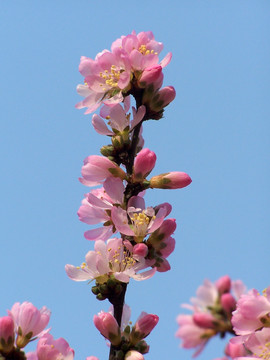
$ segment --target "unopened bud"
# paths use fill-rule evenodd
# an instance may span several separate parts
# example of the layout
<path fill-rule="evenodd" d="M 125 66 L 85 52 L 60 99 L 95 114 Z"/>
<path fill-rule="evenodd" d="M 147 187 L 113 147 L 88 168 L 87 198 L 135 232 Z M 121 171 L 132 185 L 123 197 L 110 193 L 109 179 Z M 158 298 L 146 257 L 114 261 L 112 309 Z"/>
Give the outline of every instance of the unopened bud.
<path fill-rule="evenodd" d="M 0 352 L 2 352 L 6 354 L 10 352 L 12 350 L 14 343 L 14 322 L 11 316 L 5 316 L 0 318 Z"/>
<path fill-rule="evenodd" d="M 133 180 L 135 181 L 139 181 L 143 180 L 147 177 L 154 167 L 156 162 L 156 156 L 154 152 L 146 148 L 145 148 L 139 152 L 135 159 L 134 164 L 134 171 Z"/>
<path fill-rule="evenodd" d="M 231 314 L 236 308 L 236 301 L 234 297 L 229 293 L 226 293 L 221 296 L 221 304 L 224 310 L 229 314 Z"/>
<path fill-rule="evenodd" d="M 200 327 L 203 328 L 215 328 L 215 319 L 211 314 L 207 313 L 194 313 L 193 318 L 194 323 Z"/>
<path fill-rule="evenodd" d="M 154 84 L 158 83 L 161 86 L 163 80 L 162 67 L 159 65 L 155 65 L 145 68 L 140 77 L 138 84 L 140 88 L 145 88 L 150 84 Z M 155 85 L 153 86 L 156 88 L 157 88 Z"/>
<path fill-rule="evenodd" d="M 172 189 L 182 188 L 188 186 L 192 181 L 189 175 L 183 172 L 170 172 L 168 173 L 160 174 L 160 175 L 152 177 L 150 180 L 150 186 L 151 188 Z"/>
<path fill-rule="evenodd" d="M 229 276 L 227 275 L 220 277 L 215 283 L 216 286 L 220 294 L 227 293 L 230 291 L 231 287 L 231 280 Z"/>

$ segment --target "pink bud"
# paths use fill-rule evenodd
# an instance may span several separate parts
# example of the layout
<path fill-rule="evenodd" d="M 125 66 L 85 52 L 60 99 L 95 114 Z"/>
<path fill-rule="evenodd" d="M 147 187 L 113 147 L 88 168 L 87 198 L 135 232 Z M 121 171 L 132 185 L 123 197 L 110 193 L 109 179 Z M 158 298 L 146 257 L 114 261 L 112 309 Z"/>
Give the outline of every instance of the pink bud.
<path fill-rule="evenodd" d="M 163 258 L 161 263 L 159 263 L 159 265 L 157 267 L 157 271 L 160 272 L 165 272 L 170 270 L 171 268 L 171 267 L 168 261 L 164 258 Z"/>
<path fill-rule="evenodd" d="M 141 181 L 145 179 L 152 170 L 154 168 L 156 161 L 156 156 L 154 152 L 146 148 L 145 148 L 139 152 L 135 159 L 134 164 L 134 181 Z"/>
<path fill-rule="evenodd" d="M 128 351 L 125 356 L 124 360 L 144 360 L 144 356 L 140 353 L 138 351 L 132 350 L 130 351 Z"/>
<path fill-rule="evenodd" d="M 165 87 L 160 90 L 159 91 L 159 101 L 163 101 L 163 108 L 165 107 L 175 99 L 176 93 L 174 87 L 170 86 L 166 86 L 168 87 Z"/>
<path fill-rule="evenodd" d="M 14 322 L 11 316 L 5 316 L 0 318 L 0 353 L 1 351 L 4 353 L 8 353 L 12 350 L 14 343 Z"/>
<path fill-rule="evenodd" d="M 137 255 L 142 257 L 146 257 L 147 253 L 148 253 L 148 249 L 147 245 L 146 245 L 143 243 L 140 243 L 136 244 L 133 248 L 133 255 Z"/>
<path fill-rule="evenodd" d="M 224 293 L 226 294 L 222 294 L 221 299 L 221 304 L 223 308 L 227 313 L 231 314 L 236 308 L 236 301 L 234 297 L 229 293 Z"/>
<path fill-rule="evenodd" d="M 230 291 L 231 287 L 231 280 L 229 276 L 227 275 L 224 276 L 219 278 L 215 283 L 216 286 L 220 294 L 226 293 Z"/>
<path fill-rule="evenodd" d="M 94 356 L 89 356 L 91 357 L 87 357 L 86 360 L 100 360 L 98 358 Z"/>
<path fill-rule="evenodd" d="M 144 69 L 139 80 L 139 87 L 144 88 L 148 85 L 151 84 L 156 83 L 157 81 L 159 84 L 161 79 L 161 84 L 163 79 L 162 68 L 160 65 L 154 65 Z"/>
<path fill-rule="evenodd" d="M 73 360 L 74 356 L 74 351 L 73 349 L 69 347 L 69 345 L 65 339 L 61 338 L 54 340 L 52 335 L 50 334 L 44 334 L 40 339 L 37 346 L 37 352 L 38 360 L 53 360 L 58 359 L 69 360 Z"/>
<path fill-rule="evenodd" d="M 113 315 L 109 314 L 111 313 L 100 312 L 98 315 L 94 315 L 94 316 L 93 320 L 96 327 L 104 337 L 108 339 L 112 344 L 116 346 L 120 344 L 121 340 L 121 336 L 120 329 L 116 320 Z"/>
<path fill-rule="evenodd" d="M 194 323 L 198 326 L 205 329 L 210 328 L 215 328 L 215 327 L 214 323 L 215 319 L 211 314 L 207 313 L 194 313 L 193 318 Z"/>
<path fill-rule="evenodd" d="M 135 345 L 136 344 L 141 340 L 150 334 L 150 333 L 157 324 L 159 320 L 159 318 L 157 315 L 151 314 L 142 313 L 135 324 L 130 335 L 130 342 Z"/>
<path fill-rule="evenodd" d="M 160 175 L 152 177 L 150 180 L 150 186 L 151 188 L 172 189 L 182 188 L 188 186 L 192 181 L 189 175 L 183 172 L 170 172 L 168 173 L 160 174 Z"/>

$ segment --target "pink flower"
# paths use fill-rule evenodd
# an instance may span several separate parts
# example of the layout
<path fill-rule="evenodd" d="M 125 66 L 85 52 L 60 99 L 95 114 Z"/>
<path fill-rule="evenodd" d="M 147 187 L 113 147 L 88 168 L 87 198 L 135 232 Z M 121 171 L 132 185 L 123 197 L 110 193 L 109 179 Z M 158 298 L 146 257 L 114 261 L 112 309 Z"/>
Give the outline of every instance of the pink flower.
<path fill-rule="evenodd" d="M 158 64 L 159 59 L 158 58 L 159 53 L 163 50 L 163 44 L 155 40 L 152 31 L 142 32 L 136 35 L 134 30 L 131 35 L 123 36 L 119 39 L 118 39 L 113 43 L 111 48 L 113 52 L 117 49 L 121 48 L 125 51 L 128 56 L 133 70 L 141 71 L 148 67 Z M 171 58 L 171 53 L 168 53 L 165 58 L 161 61 L 160 66 L 165 67 L 170 62 Z"/>
<path fill-rule="evenodd" d="M 205 329 L 198 326 L 194 323 L 192 315 L 180 315 L 177 317 L 177 321 L 179 328 L 176 333 L 176 337 L 178 337 L 182 340 L 181 347 L 189 349 L 194 347 L 196 350 L 192 357 L 198 356 L 203 349 L 210 338 L 215 335 L 214 330 L 210 329 Z"/>
<path fill-rule="evenodd" d="M 131 73 L 130 62 L 126 53 L 122 49 L 118 48 L 119 49 L 114 49 L 113 53 L 105 50 L 96 56 L 95 60 L 82 56 L 79 68 L 80 73 L 84 76 L 84 85 L 78 85 L 77 92 L 86 98 L 75 106 L 79 109 L 86 107 L 88 108 L 85 113 L 86 114 L 90 113 L 96 110 L 102 102 L 106 104 L 113 104 L 121 102 L 123 98 L 122 92 L 127 90 L 130 82 L 130 77 Z"/>
<path fill-rule="evenodd" d="M 155 65 L 145 68 L 141 75 L 139 79 L 139 86 L 140 88 L 144 88 L 150 85 L 151 85 L 155 88 L 153 89 L 159 89 L 162 85 L 163 79 L 162 66 L 160 65 Z"/>
<path fill-rule="evenodd" d="M 14 343 L 14 322 L 11 316 L 5 316 L 0 318 L 0 352 L 7 353 L 8 353 L 12 350 Z"/>
<path fill-rule="evenodd" d="M 241 357 L 236 357 L 233 359 L 237 360 L 262 359 L 266 360 L 270 358 L 270 329 L 268 328 L 263 328 L 263 329 L 255 332 L 250 335 L 251 336 L 246 337 L 242 337 L 244 346 L 252 355 L 249 355 L 245 357 L 239 356 Z"/>
<path fill-rule="evenodd" d="M 11 311 L 8 311 L 9 315 L 13 318 L 15 325 L 15 329 L 18 335 L 17 338 L 16 343 L 18 347 L 22 348 L 26 346 L 30 339 L 40 334 L 45 328 L 48 324 L 50 317 L 51 313 L 44 305 L 39 311 L 35 306 L 29 302 L 23 302 L 21 305 L 18 301 L 12 307 Z"/>
<path fill-rule="evenodd" d="M 73 360 L 74 356 L 74 351 L 73 349 L 69 347 L 69 345 L 65 339 L 61 338 L 54 340 L 52 335 L 50 334 L 45 334 L 39 341 L 37 347 L 37 352 L 38 360 L 59 360 L 57 359 L 66 360 Z"/>
<path fill-rule="evenodd" d="M 131 350 L 127 352 L 125 356 L 124 360 L 144 360 L 144 356 L 142 354 L 135 350 Z"/>
<path fill-rule="evenodd" d="M 131 331 L 130 338 L 130 342 L 135 345 L 136 344 L 141 340 L 148 336 L 157 324 L 159 320 L 159 316 L 152 314 L 148 314 L 144 312 L 142 312 Z"/>
<path fill-rule="evenodd" d="M 139 196 L 132 196 L 128 203 L 128 207 L 127 211 L 119 207 L 113 207 L 111 214 L 113 222 L 116 228 L 119 232 L 129 236 L 134 236 L 135 242 L 142 242 L 145 236 L 153 232 L 160 227 L 164 219 L 168 212 L 168 206 L 170 205 L 166 204 L 155 212 L 155 209 L 151 207 L 145 208 L 145 202 L 143 198 Z M 128 224 L 130 220 L 131 224 Z"/>
<path fill-rule="evenodd" d="M 231 287 L 231 280 L 229 276 L 228 275 L 224 275 L 226 276 L 223 276 L 216 281 L 215 284 L 220 294 L 227 293 L 230 291 Z"/>
<path fill-rule="evenodd" d="M 107 106 L 105 105 L 101 108 L 100 115 L 94 114 L 92 118 L 92 123 L 95 129 L 99 134 L 104 135 L 113 136 L 125 133 L 125 132 L 129 133 L 133 130 L 135 126 L 141 122 L 145 114 L 145 106 L 140 106 L 137 111 L 132 106 L 133 120 L 130 119 L 130 114 L 127 114 L 129 110 L 130 104 L 130 98 L 129 96 L 124 99 L 124 108 L 119 104 L 112 106 Z M 107 120 L 111 130 L 107 126 L 105 120 Z"/>
<path fill-rule="evenodd" d="M 79 267 L 76 267 L 72 265 L 66 265 L 65 269 L 68 276 L 73 280 L 78 281 L 82 281 L 96 279 L 98 283 L 103 283 L 107 281 L 110 275 L 114 275 L 115 278 L 120 281 L 126 283 L 132 278 L 138 281 L 145 280 L 153 276 L 156 270 L 156 268 L 139 273 L 138 272 L 148 267 L 148 265 L 143 257 L 137 255 L 133 255 L 133 247 L 128 240 L 123 243 L 122 239 L 118 239 L 109 239 L 106 245 L 103 241 L 97 240 L 95 243 L 95 251 L 89 251 L 86 256 L 86 262 Z"/>
<path fill-rule="evenodd" d="M 270 286 L 264 291 L 264 295 L 260 295 L 255 289 L 252 290 L 247 294 L 242 295 L 238 301 L 236 310 L 233 312 L 232 323 L 234 327 L 234 331 L 239 335 L 247 335 L 264 326 L 270 326 Z"/>
<path fill-rule="evenodd" d="M 96 155 L 93 155 L 88 157 L 84 160 L 84 164 L 81 171 L 83 178 L 78 179 L 85 185 L 88 186 L 95 186 L 101 184 L 106 178 L 111 177 L 115 177 L 124 180 L 126 176 L 125 172 L 115 163 L 111 161 L 105 157 Z"/>
<path fill-rule="evenodd" d="M 150 173 L 154 167 L 156 162 L 156 154 L 152 151 L 146 148 L 143 148 L 137 155 L 134 162 L 133 177 L 133 181 L 143 181 Z"/>
<path fill-rule="evenodd" d="M 96 327 L 106 339 L 108 339 L 112 344 L 116 346 L 120 344 L 121 340 L 121 332 L 117 322 L 113 315 L 109 313 L 104 312 L 100 312 L 98 315 L 94 315 L 94 319 L 93 320 Z"/>
<path fill-rule="evenodd" d="M 169 189 L 173 189 L 182 188 L 188 186 L 192 181 L 188 174 L 187 174 L 183 172 L 168 172 L 170 173 L 166 173 L 155 176 L 150 179 L 150 187 L 152 188 Z"/>
<path fill-rule="evenodd" d="M 93 190 L 87 194 L 80 207 L 78 211 L 78 215 L 80 220 L 90 225 L 91 225 L 103 222 L 103 226 L 99 228 L 91 230 L 86 231 L 84 235 L 86 239 L 91 240 L 101 240 L 105 241 L 115 232 L 115 228 L 111 219 L 110 213 L 115 203 L 116 204 L 122 204 L 124 195 L 124 187 L 123 182 L 118 178 L 110 177 L 105 180 L 102 188 Z"/>

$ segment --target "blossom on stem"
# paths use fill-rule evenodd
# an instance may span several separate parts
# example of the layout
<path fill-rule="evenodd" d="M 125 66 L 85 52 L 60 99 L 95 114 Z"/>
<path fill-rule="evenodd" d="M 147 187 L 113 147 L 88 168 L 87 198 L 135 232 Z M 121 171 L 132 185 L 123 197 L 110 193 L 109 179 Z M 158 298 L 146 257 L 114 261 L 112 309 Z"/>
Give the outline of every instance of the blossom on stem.
<path fill-rule="evenodd" d="M 124 180 L 126 176 L 125 172 L 115 163 L 111 161 L 105 157 L 96 155 L 92 155 L 87 157 L 84 161 L 84 164 L 81 171 L 83 177 L 79 179 L 84 185 L 89 186 L 95 186 L 101 184 L 106 178 L 111 177 L 115 177 Z"/>
<path fill-rule="evenodd" d="M 100 332 L 103 336 L 111 342 L 111 344 L 116 346 L 120 344 L 121 340 L 121 332 L 117 322 L 113 315 L 109 313 L 104 312 L 100 312 L 98 315 L 94 315 L 94 316 L 93 320 L 96 327 Z"/>
<path fill-rule="evenodd" d="M 78 215 L 80 220 L 85 223 L 92 225 L 97 224 L 102 222 L 103 226 L 99 228 L 91 230 L 86 231 L 84 235 L 87 240 L 102 240 L 104 241 L 111 237 L 111 236 L 116 230 L 113 224 L 111 217 L 111 211 L 114 205 L 122 205 L 124 198 L 124 186 L 122 180 L 118 178 L 109 177 L 105 181 L 102 188 L 92 190 L 90 193 L 86 194 L 78 211 Z"/>
<path fill-rule="evenodd" d="M 18 302 L 13 305 L 10 311 L 8 311 L 9 315 L 13 318 L 15 325 L 15 330 L 17 334 L 16 345 L 20 348 L 25 347 L 30 340 L 34 337 L 40 334 L 45 328 L 48 324 L 50 317 L 51 312 L 44 305 L 39 311 L 31 302 L 24 302 L 21 304 Z"/>
<path fill-rule="evenodd" d="M 79 281 L 83 281 L 96 279 L 97 282 L 102 284 L 108 280 L 110 276 L 114 276 L 118 280 L 125 283 L 129 283 L 130 277 L 138 281 L 145 280 L 153 276 L 156 270 L 155 268 L 140 273 L 138 272 L 148 267 L 148 265 L 143 257 L 137 255 L 133 255 L 133 247 L 129 241 L 124 242 L 120 239 L 115 238 L 108 240 L 107 245 L 103 241 L 97 240 L 95 243 L 95 251 L 89 251 L 86 255 L 85 262 L 79 268 L 72 265 L 66 265 L 65 268 L 67 274 L 72 280 Z"/>
<path fill-rule="evenodd" d="M 245 294 L 241 296 L 237 303 L 237 308 L 233 313 L 232 322 L 234 330 L 238 335 L 247 335 L 265 326 L 270 327 L 270 286 L 264 290 L 263 295 L 260 295 L 258 291 L 254 289 Z"/>
<path fill-rule="evenodd" d="M 140 106 L 137 111 L 133 106 L 132 108 L 133 118 L 131 121 L 131 115 L 132 114 L 128 113 L 130 105 L 130 98 L 129 96 L 124 99 L 123 107 L 119 104 L 112 106 L 107 106 L 105 105 L 101 108 L 100 115 L 94 114 L 92 118 L 92 123 L 95 129 L 99 134 L 103 135 L 112 136 L 119 135 L 124 135 L 128 136 L 129 132 L 131 132 L 134 128 L 137 125 L 141 122 L 145 114 L 145 106 Z M 107 120 L 111 130 L 108 127 L 105 120 Z"/>
<path fill-rule="evenodd" d="M 192 315 L 180 315 L 177 317 L 177 321 L 179 328 L 176 333 L 175 336 L 180 338 L 182 340 L 181 347 L 188 349 L 193 348 L 196 350 L 192 357 L 199 355 L 205 346 L 209 339 L 215 335 L 215 331 L 212 329 L 207 329 L 197 326 L 194 322 Z"/>
<path fill-rule="evenodd" d="M 141 71 L 148 67 L 158 64 L 159 59 L 158 57 L 159 53 L 163 50 L 163 44 L 155 40 L 152 32 L 150 31 L 137 33 L 133 30 L 132 33 L 126 36 L 122 36 L 122 37 L 113 42 L 111 49 L 113 52 L 119 48 L 123 49 L 126 53 L 129 59 L 132 69 L 137 71 Z M 170 62 L 171 58 L 171 53 L 168 53 L 165 57 L 160 63 L 161 66 L 164 67 Z"/>
<path fill-rule="evenodd" d="M 87 107 L 85 114 L 91 113 L 97 109 L 102 102 L 106 104 L 115 104 L 121 102 L 123 99 L 123 92 L 127 91 L 130 83 L 131 69 L 130 62 L 127 55 L 122 49 L 118 48 L 113 51 L 112 53 L 107 50 L 105 50 L 96 56 L 95 61 L 82 55 L 79 67 L 80 72 L 84 78 L 84 85 L 80 84 L 77 88 L 78 95 L 85 96 L 84 100 L 75 105 L 79 109 Z"/>
<path fill-rule="evenodd" d="M 8 354 L 12 349 L 14 344 L 14 322 L 11 316 L 5 316 L 0 318 L 0 352 Z"/>
<path fill-rule="evenodd" d="M 50 334 L 46 334 L 42 336 L 38 342 L 37 347 L 37 352 L 38 360 L 55 360 L 59 359 L 64 360 L 73 360 L 74 358 L 74 351 L 69 345 L 65 339 L 61 338 L 54 340 L 52 335 Z"/>
<path fill-rule="evenodd" d="M 155 208 L 149 207 L 145 209 L 145 202 L 143 198 L 139 196 L 134 196 L 130 198 L 128 203 L 127 210 L 125 210 L 120 207 L 113 207 L 111 214 L 113 222 L 116 228 L 119 232 L 129 236 L 133 236 L 136 242 L 142 242 L 145 236 L 153 232 L 160 227 L 165 217 L 171 209 L 170 204 L 164 203 L 162 207 L 161 206 L 156 213 Z"/>

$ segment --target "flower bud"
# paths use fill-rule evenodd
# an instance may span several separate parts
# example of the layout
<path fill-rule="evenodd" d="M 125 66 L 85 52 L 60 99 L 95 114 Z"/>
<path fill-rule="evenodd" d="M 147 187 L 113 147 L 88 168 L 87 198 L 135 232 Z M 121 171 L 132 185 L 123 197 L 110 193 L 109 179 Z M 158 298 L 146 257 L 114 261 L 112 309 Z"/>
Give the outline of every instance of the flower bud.
<path fill-rule="evenodd" d="M 143 243 L 140 243 L 136 244 L 133 248 L 133 255 L 137 255 L 142 257 L 146 257 L 146 256 L 148 253 L 148 249 L 147 245 L 146 245 Z"/>
<path fill-rule="evenodd" d="M 155 165 L 156 161 L 156 156 L 154 152 L 146 148 L 145 148 L 139 152 L 135 159 L 134 164 L 134 170 L 133 180 L 136 181 L 140 181 L 146 178 L 150 172 L 151 172 Z"/>
<path fill-rule="evenodd" d="M 159 84 L 161 79 L 161 83 L 163 79 L 162 68 L 160 65 L 159 65 L 154 65 L 144 69 L 139 80 L 138 84 L 140 88 L 145 88 L 147 85 L 152 84 L 158 82 Z"/>
<path fill-rule="evenodd" d="M 2 352 L 6 354 L 10 352 L 12 350 L 14 343 L 14 322 L 11 316 L 5 316 L 0 318 L 0 352 Z"/>
<path fill-rule="evenodd" d="M 227 275 L 220 277 L 215 283 L 216 286 L 220 294 L 227 293 L 230 291 L 231 287 L 231 280 L 229 276 Z"/>
<path fill-rule="evenodd" d="M 225 350 L 225 354 L 233 358 L 243 357 L 247 356 L 247 351 L 244 346 L 242 338 L 239 336 L 235 336 L 237 337 L 233 337 L 226 346 Z"/>
<path fill-rule="evenodd" d="M 221 299 L 221 304 L 224 310 L 229 314 L 231 314 L 236 308 L 236 301 L 234 297 L 229 293 L 224 293 L 226 294 L 222 294 Z"/>
<path fill-rule="evenodd" d="M 153 329 L 157 324 L 159 320 L 159 318 L 157 315 L 151 314 L 142 313 L 141 315 L 135 324 L 130 335 L 130 342 L 135 345 L 137 343 L 144 338 L 148 336 Z"/>
<path fill-rule="evenodd" d="M 125 356 L 124 360 L 144 360 L 144 356 L 140 353 L 138 351 L 132 350 L 130 351 L 128 351 Z"/>
<path fill-rule="evenodd" d="M 215 328 L 214 321 L 215 323 L 215 319 L 211 314 L 207 313 L 194 313 L 193 318 L 194 323 L 198 326 L 202 328 L 208 329 Z"/>
<path fill-rule="evenodd" d="M 116 320 L 113 315 L 109 314 L 111 313 L 100 312 L 98 315 L 94 315 L 94 319 L 93 320 L 96 327 L 104 337 L 108 339 L 112 344 L 116 346 L 120 344 L 121 340 L 121 334 L 120 329 Z"/>
<path fill-rule="evenodd" d="M 167 86 L 159 90 L 152 98 L 150 102 L 149 106 L 152 111 L 159 112 L 159 111 L 163 110 L 163 108 L 170 104 L 174 99 L 176 95 L 175 89 L 171 86 Z"/>
<path fill-rule="evenodd" d="M 183 172 L 168 172 L 170 173 L 165 173 L 155 176 L 150 179 L 150 186 L 151 188 L 172 189 L 182 188 L 188 186 L 192 181 L 189 175 Z"/>

